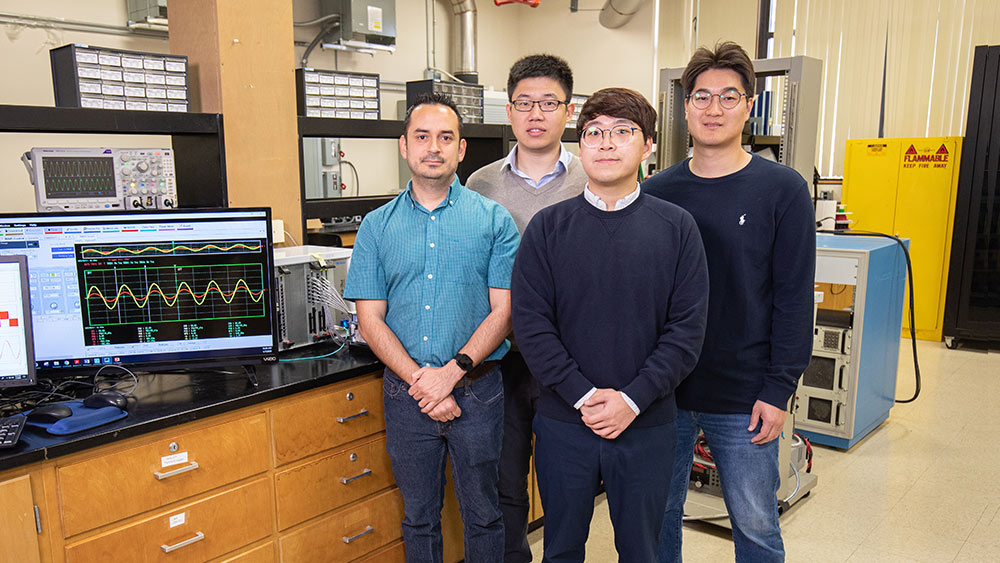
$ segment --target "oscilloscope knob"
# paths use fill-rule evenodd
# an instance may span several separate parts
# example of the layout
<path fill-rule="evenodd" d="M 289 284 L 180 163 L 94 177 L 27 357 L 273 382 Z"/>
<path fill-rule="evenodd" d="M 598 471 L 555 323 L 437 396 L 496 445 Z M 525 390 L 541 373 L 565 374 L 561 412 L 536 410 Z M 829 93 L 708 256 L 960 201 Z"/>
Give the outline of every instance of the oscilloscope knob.
<path fill-rule="evenodd" d="M 149 167 L 148 163 L 143 161 L 140 161 L 136 166 L 137 170 L 141 173 L 144 173 L 148 171 Z"/>

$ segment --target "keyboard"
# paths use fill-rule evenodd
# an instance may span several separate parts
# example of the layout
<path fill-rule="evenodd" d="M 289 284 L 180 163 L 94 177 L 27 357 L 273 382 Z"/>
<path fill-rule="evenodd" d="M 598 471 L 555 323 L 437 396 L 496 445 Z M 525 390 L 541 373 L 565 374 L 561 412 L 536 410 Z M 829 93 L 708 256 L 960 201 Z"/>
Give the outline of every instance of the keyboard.
<path fill-rule="evenodd" d="M 16 415 L 10 417 L 0 418 L 0 449 L 13 447 L 18 441 L 27 419 L 24 415 Z"/>

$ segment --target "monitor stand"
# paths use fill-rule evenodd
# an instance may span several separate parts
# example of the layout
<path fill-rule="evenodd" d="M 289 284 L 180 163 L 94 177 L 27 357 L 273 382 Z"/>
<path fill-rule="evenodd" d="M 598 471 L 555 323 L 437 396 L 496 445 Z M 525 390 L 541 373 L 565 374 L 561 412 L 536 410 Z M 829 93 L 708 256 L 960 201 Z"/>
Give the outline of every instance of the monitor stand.
<path fill-rule="evenodd" d="M 254 365 L 249 364 L 245 364 L 241 367 L 243 367 L 245 374 L 252 385 L 255 388 L 259 387 L 259 382 L 256 374 L 256 370 Z"/>

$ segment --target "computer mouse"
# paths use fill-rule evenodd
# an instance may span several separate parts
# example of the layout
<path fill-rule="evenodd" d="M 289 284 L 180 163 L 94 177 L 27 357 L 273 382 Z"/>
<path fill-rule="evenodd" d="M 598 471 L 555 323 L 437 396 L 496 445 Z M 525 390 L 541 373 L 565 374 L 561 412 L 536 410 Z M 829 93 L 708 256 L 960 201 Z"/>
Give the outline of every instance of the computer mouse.
<path fill-rule="evenodd" d="M 71 416 L 73 412 L 69 406 L 59 403 L 46 404 L 36 407 L 27 415 L 27 419 L 34 422 L 45 423 L 55 422 L 64 418 Z"/>
<path fill-rule="evenodd" d="M 122 394 L 112 391 L 103 391 L 94 394 L 84 399 L 83 406 L 90 408 L 100 408 L 109 406 L 113 406 L 126 411 L 127 402 L 127 398 Z"/>

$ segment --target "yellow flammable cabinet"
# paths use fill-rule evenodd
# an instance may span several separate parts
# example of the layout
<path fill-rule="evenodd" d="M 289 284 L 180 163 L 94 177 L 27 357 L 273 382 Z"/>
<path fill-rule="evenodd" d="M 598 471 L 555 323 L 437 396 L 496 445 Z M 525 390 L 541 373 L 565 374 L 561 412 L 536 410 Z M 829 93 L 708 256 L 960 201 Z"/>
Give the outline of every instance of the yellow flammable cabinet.
<path fill-rule="evenodd" d="M 910 239 L 910 252 L 913 268 L 915 299 L 915 326 L 917 339 L 941 341 L 961 149 L 962 137 L 935 137 L 929 138 L 855 139 L 847 141 L 842 200 L 853 219 L 852 229 L 885 233 Z M 908 294 L 904 303 L 903 335 L 909 336 L 909 322 Z"/>

